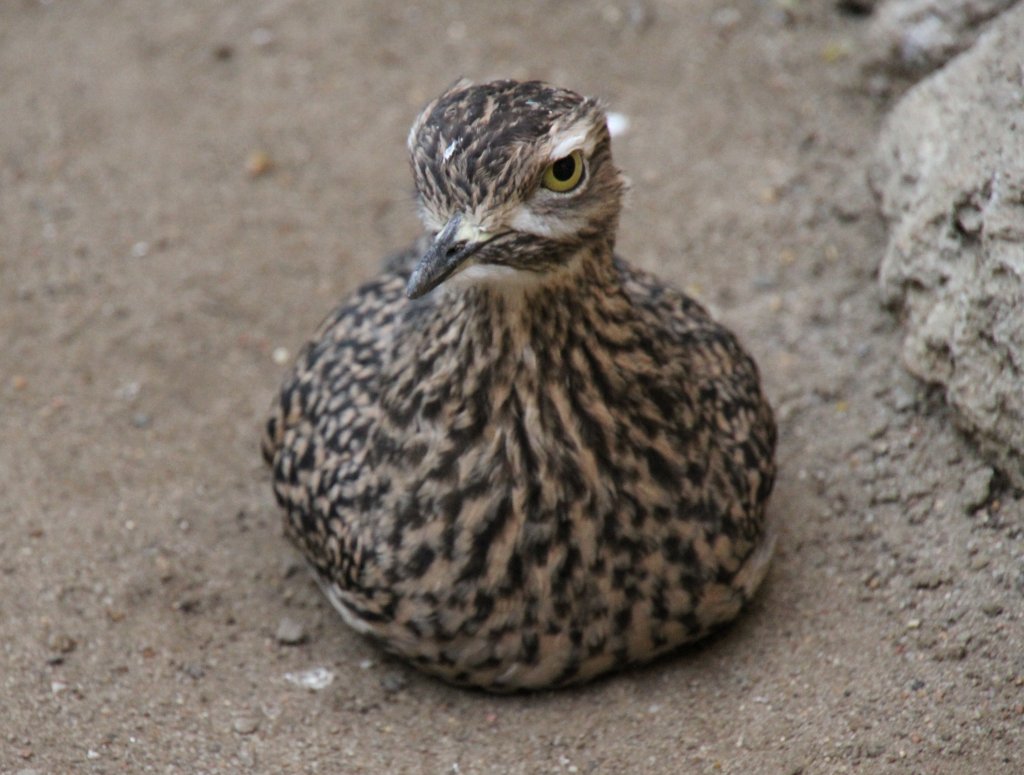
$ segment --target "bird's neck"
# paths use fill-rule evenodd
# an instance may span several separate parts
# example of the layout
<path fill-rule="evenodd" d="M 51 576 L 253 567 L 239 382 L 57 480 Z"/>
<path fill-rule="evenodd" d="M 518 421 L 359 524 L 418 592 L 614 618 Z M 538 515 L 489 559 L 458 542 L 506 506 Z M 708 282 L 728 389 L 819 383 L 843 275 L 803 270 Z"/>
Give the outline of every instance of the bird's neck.
<path fill-rule="evenodd" d="M 499 334 L 517 349 L 527 345 L 533 347 L 560 346 L 583 318 L 600 317 L 603 309 L 623 300 L 620 277 L 615 268 L 610 249 L 582 249 L 561 268 L 538 273 L 507 269 L 492 276 L 471 277 L 449 288 L 437 302 L 440 315 L 465 323 L 464 334 L 478 345 Z"/>
<path fill-rule="evenodd" d="M 585 384 L 579 378 L 582 359 L 589 359 L 587 368 L 617 373 L 616 358 L 636 339 L 635 313 L 623 286 L 610 250 L 576 255 L 573 264 L 536 282 L 513 285 L 484 282 L 461 288 L 447 284 L 430 296 L 412 303 L 382 379 L 381 403 L 392 426 L 405 426 L 417 416 L 421 423 L 445 427 L 484 420 L 518 394 L 523 401 L 535 401 L 553 385 L 562 391 Z"/>

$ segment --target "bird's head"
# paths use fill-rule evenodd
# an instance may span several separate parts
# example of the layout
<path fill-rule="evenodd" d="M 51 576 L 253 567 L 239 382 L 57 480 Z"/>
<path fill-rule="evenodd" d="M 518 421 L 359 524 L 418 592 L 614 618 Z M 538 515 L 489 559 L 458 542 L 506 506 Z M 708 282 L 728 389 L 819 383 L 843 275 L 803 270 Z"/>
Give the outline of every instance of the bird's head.
<path fill-rule="evenodd" d="M 406 293 L 416 299 L 455 275 L 481 280 L 507 275 L 506 279 L 536 277 L 565 267 L 586 243 L 613 241 L 624 188 L 623 177 L 613 163 L 605 114 L 595 100 L 539 82 L 498 81 L 481 85 L 460 82 L 426 106 L 413 125 L 408 141 L 421 215 L 428 230 L 436 237 L 411 274 Z"/>

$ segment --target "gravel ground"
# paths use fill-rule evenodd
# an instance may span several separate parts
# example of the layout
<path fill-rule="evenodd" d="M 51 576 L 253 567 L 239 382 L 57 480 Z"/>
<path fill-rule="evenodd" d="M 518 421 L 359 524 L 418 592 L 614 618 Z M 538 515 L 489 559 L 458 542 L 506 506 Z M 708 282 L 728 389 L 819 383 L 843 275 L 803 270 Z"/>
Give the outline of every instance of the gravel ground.
<path fill-rule="evenodd" d="M 0 769 L 6 772 L 287 772 L 1016 773 L 1024 771 L 1024 501 L 960 437 L 940 399 L 899 365 L 898 312 L 882 309 L 875 278 L 885 236 L 864 173 L 889 99 L 904 86 L 860 69 L 867 21 L 832 2 L 620 0 L 592 3 L 527 0 L 513 4 L 272 1 L 258 3 L 8 0 L 0 10 L 0 636 L 3 652 Z M 615 151 L 634 183 L 619 245 L 623 254 L 694 292 L 739 332 L 761 363 L 781 423 L 780 476 L 773 507 L 782 529 L 778 556 L 763 593 L 743 620 L 709 642 L 649 666 L 573 690 L 501 698 L 449 688 L 392 661 L 342 626 L 286 545 L 257 449 L 258 427 L 286 363 L 335 301 L 417 233 L 403 140 L 417 108 L 459 75 L 539 77 L 602 97 L 632 122 Z"/>

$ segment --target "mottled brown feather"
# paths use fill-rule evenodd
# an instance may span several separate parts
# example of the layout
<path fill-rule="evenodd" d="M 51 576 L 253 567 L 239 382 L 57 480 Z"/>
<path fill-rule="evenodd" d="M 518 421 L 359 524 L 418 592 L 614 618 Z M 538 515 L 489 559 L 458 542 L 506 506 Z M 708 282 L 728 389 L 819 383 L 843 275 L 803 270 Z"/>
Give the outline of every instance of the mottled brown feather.
<path fill-rule="evenodd" d="M 477 87 L 461 83 L 424 109 L 410 136 L 413 170 L 430 232 L 456 213 L 470 213 L 478 224 L 505 226 L 527 207 L 538 228 L 493 241 L 474 260 L 479 267 L 504 267 L 506 276 L 452 279 L 419 300 L 404 295 L 412 265 L 429 248 L 430 235 L 388 263 L 388 270 L 350 296 L 322 324 L 284 382 L 262 441 L 289 536 L 308 559 L 331 600 L 349 623 L 423 669 L 452 682 L 499 690 L 566 685 L 664 653 L 734 618 L 762 580 L 772 551 L 764 512 L 774 477 L 775 426 L 754 363 L 732 335 L 691 298 L 612 256 L 623 182 L 612 162 L 604 116 L 596 102 L 538 83 L 498 82 Z M 585 126 L 590 153 L 584 189 L 562 199 L 537 188 L 555 138 Z"/>

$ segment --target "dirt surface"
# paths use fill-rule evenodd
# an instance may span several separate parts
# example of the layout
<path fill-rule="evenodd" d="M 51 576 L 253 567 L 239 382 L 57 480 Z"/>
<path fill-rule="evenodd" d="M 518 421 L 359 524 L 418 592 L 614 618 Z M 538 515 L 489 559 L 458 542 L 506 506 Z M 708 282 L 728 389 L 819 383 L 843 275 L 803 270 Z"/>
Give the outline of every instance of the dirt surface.
<path fill-rule="evenodd" d="M 1016 773 L 1024 771 L 1024 504 L 959 436 L 940 400 L 900 368 L 897 316 L 881 307 L 875 277 L 885 235 L 863 177 L 886 105 L 875 95 L 886 86 L 857 67 L 867 22 L 826 2 L 641 2 L 393 3 L 278 0 L 258 3 L 9 0 L 0 9 L 0 633 L 3 651 L 0 768 L 6 772 L 287 772 Z M 600 96 L 632 121 L 615 152 L 634 183 L 619 242 L 622 254 L 695 293 L 736 329 L 760 362 L 781 424 L 780 475 L 774 503 L 782 540 L 764 592 L 742 621 L 701 647 L 577 690 L 501 698 L 449 688 L 390 660 L 344 627 L 320 596 L 284 539 L 257 448 L 258 428 L 287 361 L 335 301 L 417 233 L 403 142 L 417 108 L 459 75 L 537 77 Z M 317 691 L 289 681 L 322 667 L 334 681 Z"/>

